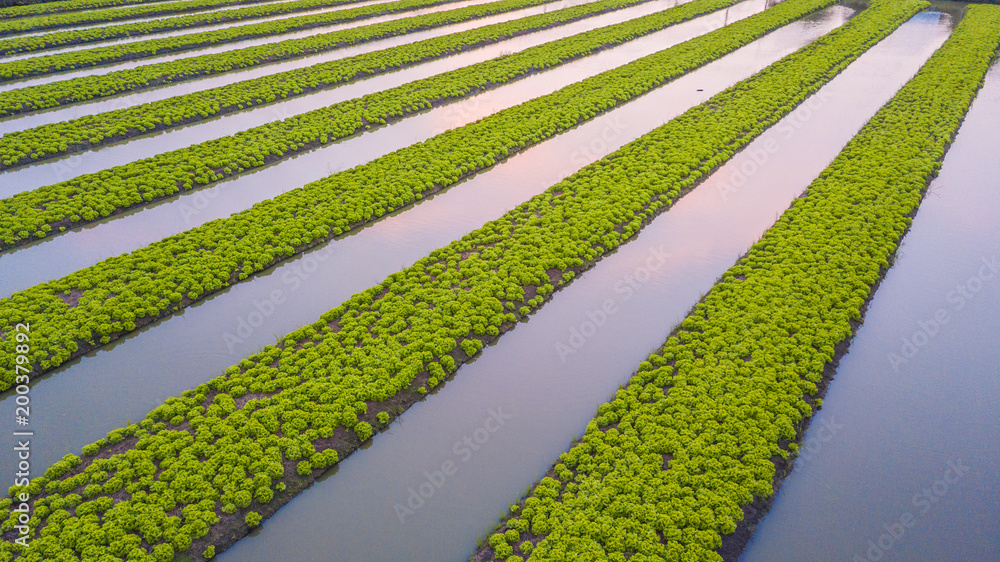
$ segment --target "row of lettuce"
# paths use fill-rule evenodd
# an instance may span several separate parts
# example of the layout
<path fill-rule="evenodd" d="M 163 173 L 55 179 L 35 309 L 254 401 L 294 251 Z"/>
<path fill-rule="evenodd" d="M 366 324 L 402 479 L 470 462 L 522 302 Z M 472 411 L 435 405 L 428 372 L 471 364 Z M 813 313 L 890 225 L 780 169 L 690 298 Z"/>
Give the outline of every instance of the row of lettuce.
<path fill-rule="evenodd" d="M 0 18 L 6 19 L 13 19 L 47 15 L 50 14 L 126 6 L 140 5 L 146 3 L 151 3 L 151 0 L 58 0 L 54 1 L 26 3 L 8 5 L 0 8 Z"/>
<path fill-rule="evenodd" d="M 0 8 L 0 37 L 20 33 L 33 32 L 47 29 L 151 17 L 222 8 L 227 6 L 262 2 L 268 0 L 187 0 L 167 2 L 152 2 L 148 0 L 66 0 L 68 1 L 50 2 Z"/>
<path fill-rule="evenodd" d="M 218 45 L 250 39 L 266 39 L 276 35 L 415 10 L 446 4 L 456 0 L 395 0 L 387 2 L 315 14 L 268 21 L 245 25 L 208 30 L 198 33 L 148 39 L 140 42 L 121 43 L 81 50 L 75 50 L 14 60 L 0 63 L 0 83 L 71 70 L 89 68 Z"/>
<path fill-rule="evenodd" d="M 894 1 L 893 6 L 871 11 L 821 40 L 556 185 L 494 221 L 395 274 L 229 369 L 222 375 L 163 404 L 142 420 L 84 448 L 83 459 L 70 454 L 25 488 L 11 488 L 11 494 L 28 493 L 32 497 L 31 546 L 25 550 L 5 540 L 0 552 L 18 553 L 21 560 L 76 559 L 81 556 L 167 561 L 182 551 L 196 559 L 209 558 L 287 500 L 323 470 L 345 456 L 397 414 L 389 402 L 409 404 L 440 383 L 481 348 L 545 302 L 557 288 L 629 239 L 646 223 L 802 101 L 923 4 Z M 7 499 L 1 532 L 12 534 L 15 516 Z M 781 5 L 807 7 L 809 0 L 788 0 Z"/>
<path fill-rule="evenodd" d="M 0 138 L 0 169 L 9 169 L 30 163 L 108 144 L 141 134 L 164 130 L 337 86 L 349 82 L 495 43 L 520 35 L 563 25 L 644 2 L 650 0 L 599 0 L 591 3 L 454 33 L 256 78 L 112 111 L 10 133 Z M 550 0 L 503 0 L 486 5 L 456 10 L 457 14 L 432 15 L 429 22 L 421 16 L 411 23 L 375 24 L 380 28 L 389 27 L 381 34 L 379 29 L 336 32 L 324 46 L 330 48 L 366 41 L 394 32 L 410 33 L 429 23 L 438 23 L 457 18 L 468 19 L 530 7 Z M 262 51 L 260 58 L 268 58 Z"/>
<path fill-rule="evenodd" d="M 599 408 L 581 440 L 560 457 L 526 499 L 517 503 L 475 559 L 514 562 L 526 560 L 624 560 L 630 552 L 632 560 L 724 560 L 718 552 L 723 536 L 734 532 L 752 498 L 772 495 L 776 458 L 794 458 L 802 424 L 822 402 L 812 398 L 838 345 L 850 338 L 872 291 L 887 268 L 927 186 L 983 80 L 1000 43 L 1000 7 L 971 7 L 951 38 L 910 83 L 870 121 L 787 212 L 712 289 L 655 353 L 642 363 L 626 387 Z"/>
<path fill-rule="evenodd" d="M 76 30 L 72 29 L 45 34 L 16 37 L 0 40 L 0 55 L 6 55 L 50 49 L 68 45 L 76 45 L 122 38 L 130 38 L 155 33 L 176 31 L 210 25 L 215 25 L 276 16 L 309 10 L 328 8 L 354 3 L 360 0 L 294 0 L 287 2 L 271 3 L 260 6 L 246 7 L 232 10 L 216 11 L 176 17 L 87 28 Z M 69 14 L 58 18 L 73 22 L 80 14 Z"/>
<path fill-rule="evenodd" d="M 483 119 L 288 192 L 225 219 L 216 220 L 127 254 L 109 259 L 56 280 L 44 283 L 0 300 L 0 323 L 30 322 L 33 331 L 32 362 L 40 373 L 135 329 L 146 320 L 164 316 L 304 250 L 403 207 L 489 167 L 515 153 L 573 127 L 747 43 L 767 32 L 835 0 L 797 0 L 782 4 L 746 20 L 571 85 L 556 92 L 501 111 Z M 1 341 L 0 369 L 12 373 L 14 337 Z M 506 69 L 502 63 L 486 76 L 468 75 L 479 80 L 500 79 Z M 460 82 L 444 86 L 459 95 L 470 86 Z M 155 175 L 194 164 L 180 161 L 166 171 L 150 170 Z M 264 153 L 247 155 L 251 163 L 263 162 Z M 304 144 L 309 138 L 305 136 L 287 142 Z M 403 101 L 403 107 L 427 102 Z M 0 386 L 8 388 L 11 380 L 4 379 Z"/>
<path fill-rule="evenodd" d="M 555 0 L 499 0 L 494 2 L 395 20 L 255 46 L 140 66 L 135 68 L 79 77 L 6 91 L 0 99 L 0 118 L 126 93 L 133 93 L 152 88 L 190 80 L 331 51 L 344 47 L 393 37 L 545 4 Z"/>

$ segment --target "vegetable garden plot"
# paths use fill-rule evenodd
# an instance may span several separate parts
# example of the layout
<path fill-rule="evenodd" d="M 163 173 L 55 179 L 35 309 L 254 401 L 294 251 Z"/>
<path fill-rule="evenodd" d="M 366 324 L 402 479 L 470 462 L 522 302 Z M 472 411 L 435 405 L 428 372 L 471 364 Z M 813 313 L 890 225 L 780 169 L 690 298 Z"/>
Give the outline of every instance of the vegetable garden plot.
<path fill-rule="evenodd" d="M 723 542 L 722 536 L 733 533 L 744 516 L 743 506 L 772 494 L 776 468 L 795 456 L 801 426 L 823 403 L 813 397 L 832 374 L 831 362 L 843 352 L 926 190 L 1000 46 L 1000 9 L 971 8 L 951 38 L 900 93 L 883 108 L 783 216 L 721 280 L 610 402 L 601 406 L 583 437 L 510 512 L 475 560 L 507 560 L 524 554 L 534 560 L 615 558 L 625 552 L 668 559 L 736 560 L 743 545 Z"/>
<path fill-rule="evenodd" d="M 338 464 L 336 475 L 328 475 L 276 512 L 255 535 L 246 537 L 221 554 L 220 562 L 266 562 L 280 558 L 309 560 L 324 552 L 336 552 L 335 561 L 345 562 L 369 555 L 376 560 L 465 560 L 494 523 L 584 430 L 599 405 L 605 402 L 719 278 L 748 249 L 872 116 L 909 80 L 951 32 L 927 16 L 911 19 L 868 51 L 783 120 L 768 129 L 630 241 L 577 277 L 523 324 L 501 338 L 433 395 L 405 412 L 391 430 L 374 438 L 372 446 Z M 352 271 L 339 259 L 364 240 L 385 239 L 384 230 L 407 247 L 424 232 L 439 230 L 416 218 L 462 208 L 449 202 L 478 189 L 472 184 L 423 204 L 394 221 L 379 224 L 338 244 L 331 256 L 280 309 L 282 330 L 269 321 L 256 331 L 286 333 L 290 316 L 300 325 L 311 321 L 307 296 L 341 284 L 337 271 Z M 489 173 L 494 179 L 484 183 L 516 189 L 547 174 L 547 164 L 569 161 L 571 149 L 521 155 Z M 270 288 L 289 288 L 279 278 L 292 264 L 211 301 L 216 310 L 252 312 L 251 298 L 266 299 Z M 514 415 L 467 461 L 453 452 L 454 444 L 480 424 L 479 413 L 498 406 Z M 660 112 L 653 99 L 671 99 L 663 90 L 611 113 L 632 131 Z M 752 155 L 770 154 L 768 162 L 723 201 L 719 190 Z M 106 355 L 134 356 L 160 334 L 178 333 L 181 323 L 170 320 Z M 815 543 L 832 537 L 799 537 L 793 532 L 771 541 L 777 550 L 753 562 L 781 561 L 785 540 L 821 553 Z M 460 469 L 431 494 L 424 472 L 436 472 L 449 459 Z M 600 127 L 566 134 L 567 146 L 578 147 L 600 134 Z M 74 365 L 58 385 L 79 384 L 69 378 L 101 371 L 93 363 Z M 212 342 L 204 347 L 226 350 L 218 335 L 235 329 L 235 318 L 223 329 L 203 331 Z M 92 442 L 121 424 L 111 424 L 76 443 Z M 371 262 L 397 255 L 374 244 Z M 314 309 L 330 308 L 342 302 L 325 294 Z M 928 45 L 915 53 L 906 38 L 925 37 Z M 826 398 L 822 415 L 811 424 L 830 419 L 831 400 Z M 274 342 L 270 338 L 256 337 L 243 350 Z M 685 84 L 699 84 L 708 71 L 686 77 Z M 790 143 L 782 132 L 801 123 Z M 830 458 L 812 455 L 810 469 Z M 203 382 L 199 380 L 181 385 L 171 395 Z M 146 378 L 124 371 L 121 381 Z M 861 525 L 863 531 L 838 537 L 859 537 L 872 530 Z M 813 487 L 814 503 L 823 504 L 821 492 Z M 208 315 L 197 307 L 184 313 Z M 809 512 L 810 530 L 819 523 Z M 754 540 L 767 530 L 762 522 Z M 412 499 L 410 488 L 424 495 Z M 303 525 L 300 521 L 319 521 L 323 524 Z M 704 100 L 722 89 L 711 88 Z M 827 559 L 819 553 L 809 560 Z"/>
<path fill-rule="evenodd" d="M 253 527 L 261 511 L 268 512 L 341 456 L 329 445 L 340 442 L 345 453 L 391 418 L 378 404 L 402 391 L 412 400 L 420 395 L 417 384 L 434 385 L 511 321 L 539 306 L 554 290 L 629 237 L 706 173 L 784 115 L 908 15 L 900 2 L 888 8 L 866 12 L 842 28 L 613 155 L 586 169 L 474 233 L 442 249 L 326 314 L 318 321 L 228 370 L 226 375 L 168 402 L 139 424 L 112 433 L 107 441 L 86 447 L 87 460 L 70 457 L 31 484 L 44 496 L 33 501 L 57 527 L 31 544 L 35 552 L 62 550 L 61 537 L 83 526 L 103 525 L 121 539 L 99 549 L 134 550 L 145 535 L 164 558 L 196 545 L 195 553 L 232 539 L 210 534 L 219 517 L 216 503 Z M 86 512 L 104 515 L 84 520 L 57 512 L 83 499 L 70 493 L 91 485 Z M 641 164 L 649 171 L 626 187 L 622 178 Z M 115 503 L 105 485 L 118 492 L 124 486 L 130 499 Z M 737 108 L 738 117 L 717 110 L 726 100 Z M 90 459 L 111 446 L 117 449 L 110 458 Z M 176 483 L 169 494 L 158 482 L 166 480 Z M 161 516 L 178 509 L 184 519 Z"/>

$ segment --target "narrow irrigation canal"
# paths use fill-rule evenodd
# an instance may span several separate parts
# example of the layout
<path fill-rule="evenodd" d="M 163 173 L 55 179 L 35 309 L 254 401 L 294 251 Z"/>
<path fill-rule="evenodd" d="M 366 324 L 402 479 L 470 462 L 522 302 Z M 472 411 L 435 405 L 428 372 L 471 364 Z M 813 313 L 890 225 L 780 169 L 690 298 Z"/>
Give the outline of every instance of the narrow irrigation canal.
<path fill-rule="evenodd" d="M 1000 382 L 1000 204 L 1000 161 L 995 157 L 1000 138 L 1000 64 L 995 64 L 988 77 L 901 245 L 898 258 L 874 296 L 864 320 L 829 389 L 821 411 L 805 436 L 806 448 L 743 555 L 742 562 L 825 560 L 934 562 L 946 560 L 996 560 L 1000 549 Z"/>

